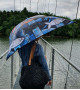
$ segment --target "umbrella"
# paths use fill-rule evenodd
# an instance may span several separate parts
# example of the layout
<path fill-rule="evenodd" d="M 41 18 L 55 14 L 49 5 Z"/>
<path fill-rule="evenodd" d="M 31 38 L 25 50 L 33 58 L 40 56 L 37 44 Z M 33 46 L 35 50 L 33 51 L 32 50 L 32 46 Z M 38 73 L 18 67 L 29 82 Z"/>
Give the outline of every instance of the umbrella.
<path fill-rule="evenodd" d="M 55 29 L 65 25 L 71 24 L 74 22 L 63 18 L 51 16 L 37 15 L 38 16 L 34 16 L 26 19 L 13 28 L 13 29 L 10 34 L 9 38 L 10 42 L 10 45 L 6 59 L 8 59 L 13 53 L 14 55 L 14 51 L 15 53 L 17 49 L 20 48 L 25 45 L 29 43 L 37 38 L 38 38 L 43 35 L 53 30 L 55 30 Z"/>

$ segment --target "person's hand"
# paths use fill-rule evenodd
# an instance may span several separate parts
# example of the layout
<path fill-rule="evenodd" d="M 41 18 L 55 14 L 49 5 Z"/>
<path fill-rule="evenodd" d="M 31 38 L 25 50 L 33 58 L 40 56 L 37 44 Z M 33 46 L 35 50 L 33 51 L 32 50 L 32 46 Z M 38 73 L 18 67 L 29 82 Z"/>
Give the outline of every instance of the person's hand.
<path fill-rule="evenodd" d="M 52 83 L 51 79 L 50 82 L 49 80 L 47 84 L 50 86 Z"/>

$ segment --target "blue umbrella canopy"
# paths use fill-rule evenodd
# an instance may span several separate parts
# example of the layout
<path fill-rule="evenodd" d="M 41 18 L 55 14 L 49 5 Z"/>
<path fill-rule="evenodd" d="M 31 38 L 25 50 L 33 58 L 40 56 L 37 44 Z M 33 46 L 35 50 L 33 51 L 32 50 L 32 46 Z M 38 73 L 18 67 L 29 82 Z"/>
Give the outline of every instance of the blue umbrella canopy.
<path fill-rule="evenodd" d="M 38 38 L 43 35 L 47 34 L 47 33 L 52 31 L 56 29 L 57 28 L 61 27 L 65 25 L 71 24 L 74 22 L 63 18 L 51 16 L 37 15 L 38 16 L 34 16 L 26 19 L 13 28 L 13 29 L 10 34 L 9 38 L 10 42 L 10 46 L 8 52 L 6 60 L 7 59 L 13 54 L 14 54 L 14 51 L 15 53 L 17 49 L 20 48 L 25 45 L 29 43 L 37 38 Z"/>

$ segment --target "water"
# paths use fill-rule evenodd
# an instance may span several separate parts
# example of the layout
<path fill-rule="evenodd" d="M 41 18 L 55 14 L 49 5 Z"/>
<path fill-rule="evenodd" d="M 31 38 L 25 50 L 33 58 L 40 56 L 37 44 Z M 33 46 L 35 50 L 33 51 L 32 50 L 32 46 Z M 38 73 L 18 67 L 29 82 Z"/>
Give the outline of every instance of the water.
<path fill-rule="evenodd" d="M 10 88 L 10 61 L 6 61 L 6 57 L 2 58 L 4 59 L 0 59 L 0 89 Z M 0 55 L 5 52 L 8 48 L 9 47 L 9 43 L 7 38 L 0 38 Z"/>
<path fill-rule="evenodd" d="M 8 38 L 0 38 L 0 55 L 4 53 L 8 48 L 9 47 L 9 43 Z M 1 69 L 4 64 L 5 60 L 3 59 L 1 60 L 0 58 L 0 67 Z"/>
<path fill-rule="evenodd" d="M 5 58 L 5 57 L 2 59 L 0 59 L 0 89 L 7 89 L 11 88 L 10 84 L 11 86 L 10 82 L 11 84 L 10 78 L 11 80 L 11 75 L 10 71 L 11 71 L 10 67 L 11 63 L 10 60 L 6 61 Z M 53 46 L 57 48 L 60 52 L 64 54 L 64 56 L 68 58 L 69 60 L 70 54 L 72 40 L 70 38 L 69 40 L 67 39 L 61 40 L 63 39 L 59 39 L 57 40 L 49 41 Z M 80 68 L 80 40 L 74 40 L 72 50 L 71 61 Z M 6 39 L 4 38 L 0 38 L 0 55 L 5 51 L 7 50 L 9 46 L 9 42 L 7 38 Z M 62 85 L 64 81 L 62 78 L 61 78 L 62 73 L 60 72 L 58 72 L 57 75 L 57 77 L 60 77 L 61 80 L 59 82 L 58 79 L 55 81 L 57 83 L 54 83 L 54 88 L 63 88 Z M 17 55 L 14 57 L 17 58 Z M 59 84 L 59 87 L 56 86 Z M 58 75 L 59 73 L 59 76 Z"/>
<path fill-rule="evenodd" d="M 74 41 L 73 39 L 73 46 L 72 43 L 72 39 L 63 39 L 65 40 L 61 39 L 56 40 L 50 41 L 49 41 L 52 45 L 60 51 L 63 55 L 69 59 L 70 58 L 71 46 L 72 44 L 72 51 L 71 56 L 71 60 L 74 64 L 80 68 L 80 40 L 75 39 Z"/>
<path fill-rule="evenodd" d="M 63 39 L 65 40 L 61 39 L 56 40 L 58 39 L 51 41 L 48 42 L 52 44 L 52 46 L 53 46 L 59 50 L 68 60 L 69 58 L 71 62 L 80 69 L 80 40 L 73 40 L 73 46 L 72 43 L 72 40 L 70 39 Z M 68 69 L 68 63 L 59 55 L 57 54 L 59 53 L 55 53 L 54 64 L 54 71 L 55 69 L 54 73 L 53 86 L 55 88 L 64 88 L 66 80 L 67 73 Z M 75 69 L 71 66 L 69 64 L 69 71 L 67 81 L 67 88 L 74 88 L 72 89 L 76 88 L 80 88 L 80 73 Z M 72 45 L 72 49 L 71 57 L 70 59 L 71 46 L 71 45 Z"/>
<path fill-rule="evenodd" d="M 6 56 L 8 55 L 6 55 L 1 59 L 0 60 L 0 89 L 10 89 L 11 87 L 11 59 L 10 57 L 8 61 L 6 61 Z M 13 62 L 13 84 L 15 82 L 16 78 L 19 68 L 19 56 L 18 56 L 17 52 L 13 55 L 15 55 Z M 9 47 L 9 42 L 8 38 L 0 38 L 0 55 L 4 53 Z"/>

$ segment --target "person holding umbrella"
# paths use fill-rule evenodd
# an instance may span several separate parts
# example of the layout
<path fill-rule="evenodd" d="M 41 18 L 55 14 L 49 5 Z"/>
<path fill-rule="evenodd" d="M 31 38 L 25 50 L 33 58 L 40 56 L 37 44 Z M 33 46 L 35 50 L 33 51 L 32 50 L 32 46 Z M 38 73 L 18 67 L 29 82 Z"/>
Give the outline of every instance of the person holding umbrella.
<path fill-rule="evenodd" d="M 10 45 L 7 56 L 6 60 L 7 59 L 12 55 L 18 50 L 20 56 L 22 61 L 22 69 L 20 81 L 20 85 L 25 89 L 26 88 L 33 88 L 31 89 L 36 88 L 34 89 L 40 88 L 44 88 L 45 84 L 51 85 L 51 78 L 48 68 L 47 63 L 45 58 L 43 49 L 41 45 L 35 42 L 41 37 L 41 36 L 46 34 L 56 29 L 57 28 L 62 27 L 62 26 L 74 23 L 74 22 L 63 18 L 51 16 L 37 15 L 38 16 L 34 16 L 26 19 L 20 23 L 16 26 L 14 28 L 10 34 L 9 41 L 10 39 Z M 24 82 L 25 80 L 25 84 Z"/>

